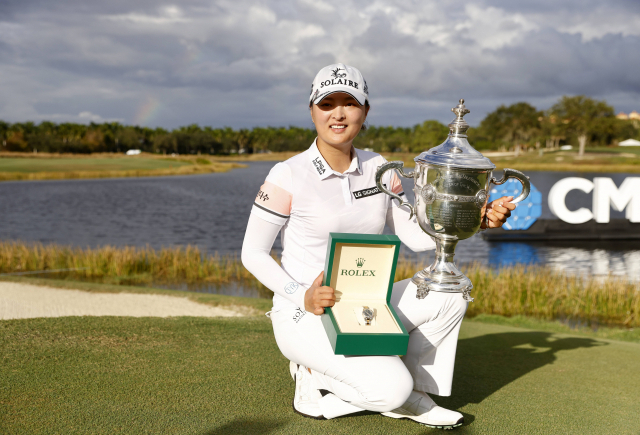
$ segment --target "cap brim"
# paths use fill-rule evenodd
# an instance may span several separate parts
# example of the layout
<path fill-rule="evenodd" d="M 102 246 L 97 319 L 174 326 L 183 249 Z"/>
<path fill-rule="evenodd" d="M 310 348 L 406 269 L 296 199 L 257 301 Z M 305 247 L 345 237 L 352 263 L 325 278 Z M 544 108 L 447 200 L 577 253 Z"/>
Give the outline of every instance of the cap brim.
<path fill-rule="evenodd" d="M 367 99 L 364 95 L 353 93 L 351 88 L 344 86 L 346 87 L 335 86 L 332 90 L 319 95 L 313 100 L 313 104 L 317 104 L 316 105 L 329 95 L 337 93 L 345 93 L 353 97 L 362 106 L 364 106 Z"/>

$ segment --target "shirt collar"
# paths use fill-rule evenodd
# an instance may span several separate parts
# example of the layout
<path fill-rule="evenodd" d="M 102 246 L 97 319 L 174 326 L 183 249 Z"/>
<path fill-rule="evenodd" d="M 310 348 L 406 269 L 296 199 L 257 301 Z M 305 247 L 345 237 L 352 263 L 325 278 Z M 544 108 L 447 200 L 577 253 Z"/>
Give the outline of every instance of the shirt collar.
<path fill-rule="evenodd" d="M 311 163 L 314 172 L 318 175 L 319 179 L 323 180 L 334 174 L 337 175 L 343 175 L 333 170 L 321 154 L 317 146 L 317 138 L 310 147 Z M 361 162 L 357 151 L 354 147 L 354 156 L 352 159 L 350 166 L 345 173 L 345 174 L 357 171 L 362 174 Z"/>
<path fill-rule="evenodd" d="M 362 169 L 361 162 L 360 158 L 358 154 L 358 150 L 354 147 L 353 146 L 354 157 L 352 160 L 349 170 L 346 172 L 352 172 L 357 170 L 358 171 L 361 176 L 363 172 Z"/>

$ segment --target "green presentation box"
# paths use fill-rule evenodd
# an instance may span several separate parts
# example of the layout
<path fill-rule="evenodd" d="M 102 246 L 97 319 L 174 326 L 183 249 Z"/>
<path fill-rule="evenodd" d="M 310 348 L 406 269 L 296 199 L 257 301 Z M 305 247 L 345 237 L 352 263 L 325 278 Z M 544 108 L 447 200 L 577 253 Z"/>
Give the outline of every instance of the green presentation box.
<path fill-rule="evenodd" d="M 408 347 L 409 335 L 390 303 L 400 245 L 399 237 L 392 235 L 337 233 L 330 233 L 324 272 L 324 285 L 332 287 L 336 293 L 336 304 L 330 308 L 325 308 L 325 312 L 321 317 L 323 324 L 335 353 L 342 355 L 405 355 Z M 370 326 L 366 324 L 362 315 L 363 305 L 373 309 L 375 316 Z"/>

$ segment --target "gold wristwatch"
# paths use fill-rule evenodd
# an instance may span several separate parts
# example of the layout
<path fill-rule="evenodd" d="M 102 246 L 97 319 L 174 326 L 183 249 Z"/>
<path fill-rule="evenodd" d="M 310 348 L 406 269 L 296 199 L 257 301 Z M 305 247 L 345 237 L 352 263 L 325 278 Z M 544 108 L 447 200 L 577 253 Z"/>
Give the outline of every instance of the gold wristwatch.
<path fill-rule="evenodd" d="M 363 309 L 362 313 L 367 325 L 371 325 L 371 321 L 373 320 L 374 316 L 374 311 L 370 308 L 368 306 L 364 306 Z"/>

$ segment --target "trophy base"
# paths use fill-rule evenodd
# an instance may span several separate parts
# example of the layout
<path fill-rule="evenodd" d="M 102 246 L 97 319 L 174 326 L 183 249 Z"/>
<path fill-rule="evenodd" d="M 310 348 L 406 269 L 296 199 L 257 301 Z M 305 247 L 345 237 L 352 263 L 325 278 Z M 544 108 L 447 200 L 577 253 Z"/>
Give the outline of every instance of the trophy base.
<path fill-rule="evenodd" d="M 470 302 L 474 300 L 470 295 L 473 285 L 469 279 L 466 276 L 462 275 L 456 280 L 451 280 L 451 277 L 444 277 L 447 282 L 443 282 L 442 277 L 438 276 L 425 276 L 425 269 L 415 274 L 411 281 L 417 286 L 417 290 L 416 299 L 424 299 L 430 291 L 452 293 L 462 293 L 464 299 Z"/>
<path fill-rule="evenodd" d="M 415 274 L 411 281 L 417 286 L 417 299 L 424 299 L 430 291 L 452 293 L 462 293 L 464 299 L 470 302 L 474 300 L 470 295 L 473 285 L 468 277 L 465 276 L 456 266 L 453 262 L 453 250 L 457 242 L 449 243 L 435 239 L 437 245 L 436 254 L 436 258 L 433 264 Z M 449 248 L 450 253 L 444 253 L 444 248 Z"/>

